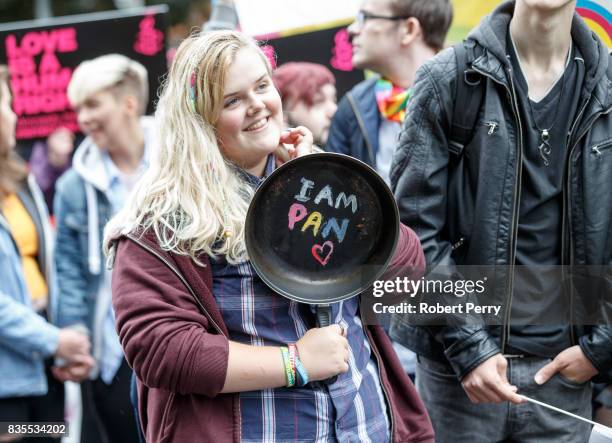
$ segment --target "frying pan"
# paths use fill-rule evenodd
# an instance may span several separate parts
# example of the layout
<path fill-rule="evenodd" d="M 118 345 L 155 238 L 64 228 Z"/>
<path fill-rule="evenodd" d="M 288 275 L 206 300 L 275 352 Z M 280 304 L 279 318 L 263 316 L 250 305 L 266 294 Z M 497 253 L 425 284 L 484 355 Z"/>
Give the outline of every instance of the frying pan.
<path fill-rule="evenodd" d="M 264 282 L 275 291 L 291 300 L 317 305 L 317 318 L 319 327 L 331 324 L 331 309 L 329 304 L 355 296 L 369 287 L 385 270 L 393 255 L 399 235 L 399 214 L 393 195 L 384 180 L 370 167 L 361 161 L 345 155 L 332 153 L 317 153 L 294 159 L 277 168 L 259 187 L 250 204 L 247 214 L 245 228 L 246 247 L 253 267 Z"/>

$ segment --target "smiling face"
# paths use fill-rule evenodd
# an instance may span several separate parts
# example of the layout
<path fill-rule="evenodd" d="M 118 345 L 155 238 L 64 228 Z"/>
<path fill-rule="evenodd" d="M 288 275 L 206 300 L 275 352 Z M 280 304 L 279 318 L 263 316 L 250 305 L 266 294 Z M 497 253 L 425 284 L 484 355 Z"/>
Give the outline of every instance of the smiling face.
<path fill-rule="evenodd" d="M 125 132 L 127 123 L 130 117 L 129 106 L 126 106 L 125 100 L 127 96 L 123 97 L 119 97 L 107 88 L 93 94 L 88 97 L 81 103 L 76 106 L 77 120 L 80 127 L 84 134 L 90 136 L 94 143 L 99 147 L 103 149 L 107 149 L 114 144 L 113 141 L 117 138 L 117 134 L 121 134 Z"/>
<path fill-rule="evenodd" d="M 268 155 L 278 147 L 282 128 L 282 108 L 280 96 L 272 83 L 270 75 L 262 57 L 254 48 L 243 48 L 237 52 L 234 60 L 228 69 L 224 80 L 225 84 L 222 108 L 216 126 L 218 141 L 224 156 L 247 171 L 257 170 L 264 165 Z"/>
<path fill-rule="evenodd" d="M 17 118 L 11 107 L 11 94 L 8 86 L 5 81 L 0 81 L 0 154 L 5 154 L 14 148 L 16 142 L 15 139 L 15 127 Z"/>

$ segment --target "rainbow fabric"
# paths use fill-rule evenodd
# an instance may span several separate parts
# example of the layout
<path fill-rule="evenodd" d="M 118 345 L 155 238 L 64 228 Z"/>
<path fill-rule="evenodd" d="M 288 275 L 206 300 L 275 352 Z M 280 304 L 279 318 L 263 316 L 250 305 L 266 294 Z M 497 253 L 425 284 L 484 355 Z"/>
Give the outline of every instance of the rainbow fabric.
<path fill-rule="evenodd" d="M 576 10 L 588 25 L 598 36 L 608 48 L 612 48 L 612 0 L 577 0 Z"/>
<path fill-rule="evenodd" d="M 405 89 L 392 84 L 389 80 L 380 77 L 375 84 L 375 93 L 377 104 L 382 116 L 389 120 L 401 123 L 404 121 L 406 104 L 412 95 L 412 89 Z"/>

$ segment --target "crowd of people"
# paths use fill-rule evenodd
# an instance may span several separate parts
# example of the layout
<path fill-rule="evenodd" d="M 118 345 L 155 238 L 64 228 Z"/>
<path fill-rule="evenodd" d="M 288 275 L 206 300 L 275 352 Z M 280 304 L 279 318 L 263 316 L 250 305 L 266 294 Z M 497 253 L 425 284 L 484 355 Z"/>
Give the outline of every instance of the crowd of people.
<path fill-rule="evenodd" d="M 273 69 L 258 42 L 236 30 L 204 30 L 185 39 L 177 50 L 159 95 L 154 118 L 144 115 L 149 100 L 147 71 L 140 63 L 115 53 L 82 62 L 72 75 L 67 94 L 85 138 L 75 145 L 75 135 L 61 127 L 35 148 L 29 165 L 15 153 L 15 123 L 7 68 L 0 71 L 0 422 L 63 422 L 65 381 L 80 383 L 82 411 L 81 442 L 270 442 L 274 441 L 359 442 L 588 442 L 591 425 L 525 401 L 522 393 L 589 419 L 612 409 L 612 324 L 532 324 L 516 321 L 527 311 L 563 311 L 571 320 L 573 305 L 564 303 L 563 283 L 536 272 L 540 265 L 612 266 L 612 150 L 612 59 L 608 49 L 576 14 L 575 0 L 510 0 L 499 5 L 463 42 L 444 48 L 453 13 L 450 0 L 364 0 L 348 31 L 353 45 L 352 66 L 374 73 L 337 100 L 334 75 L 328 68 L 314 63 L 290 62 Z M 358 296 L 331 305 L 333 325 L 317 328 L 314 308 L 279 296 L 263 282 L 250 262 L 245 243 L 245 217 L 256 188 L 282 163 L 322 150 L 352 156 L 371 166 L 392 188 L 402 222 L 392 266 L 417 270 L 491 264 L 502 269 L 493 289 L 507 300 L 502 325 L 463 324 L 450 318 L 447 325 L 417 326 L 405 315 L 394 315 L 376 325 L 363 323 Z M 609 305 L 612 287 L 607 279 L 593 296 Z M 0 441 L 31 441 L 31 436 L 0 434 Z M 53 434 L 42 441 L 60 441 Z"/>

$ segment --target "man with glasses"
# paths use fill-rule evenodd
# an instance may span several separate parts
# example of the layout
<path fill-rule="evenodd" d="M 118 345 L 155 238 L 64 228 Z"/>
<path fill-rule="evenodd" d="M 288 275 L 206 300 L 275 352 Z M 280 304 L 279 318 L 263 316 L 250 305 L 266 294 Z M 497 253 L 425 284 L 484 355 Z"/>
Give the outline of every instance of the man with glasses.
<path fill-rule="evenodd" d="M 378 75 L 355 86 L 341 101 L 332 123 L 326 150 L 350 155 L 370 164 L 388 183 L 391 161 L 405 113 L 404 109 L 412 93 L 411 89 L 416 71 L 424 62 L 435 55 L 442 47 L 452 19 L 452 7 L 449 0 L 364 0 L 354 22 L 348 29 L 353 45 L 352 63 L 355 68 L 372 70 Z"/>

